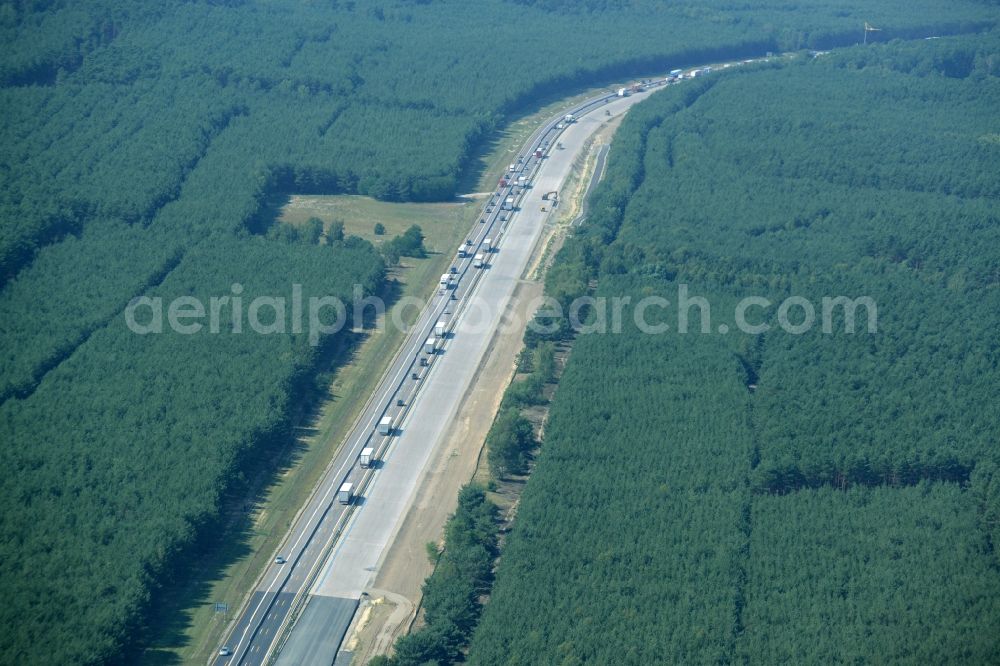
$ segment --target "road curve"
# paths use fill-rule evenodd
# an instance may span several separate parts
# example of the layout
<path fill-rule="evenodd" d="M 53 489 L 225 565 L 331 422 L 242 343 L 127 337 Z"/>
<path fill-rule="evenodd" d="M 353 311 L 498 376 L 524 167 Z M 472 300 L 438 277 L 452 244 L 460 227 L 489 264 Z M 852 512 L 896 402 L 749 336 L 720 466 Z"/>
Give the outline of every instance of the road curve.
<path fill-rule="evenodd" d="M 218 666 L 267 664 L 274 658 L 290 622 L 294 620 L 321 572 L 328 578 L 331 556 L 336 554 L 344 529 L 369 506 L 366 492 L 383 470 L 377 465 L 363 469 L 358 458 L 363 448 L 375 448 L 375 459 L 387 460 L 395 454 L 398 429 L 388 436 L 377 433 L 381 417 L 389 415 L 397 426 L 406 423 L 413 404 L 435 399 L 421 395 L 421 389 L 434 370 L 449 354 L 424 352 L 425 341 L 435 337 L 435 323 L 445 321 L 448 332 L 440 344 L 448 350 L 470 304 L 479 292 L 490 292 L 491 286 L 480 290 L 480 282 L 494 271 L 477 269 L 471 256 L 454 261 L 453 287 L 438 290 L 428 302 L 389 365 L 375 392 L 369 397 L 353 427 L 274 555 L 284 559 L 268 566 L 225 633 L 224 645 L 209 662 Z M 515 167 L 494 191 L 468 235 L 471 254 L 482 251 L 484 238 L 498 239 L 498 251 L 486 255 L 496 268 L 528 259 L 543 218 L 540 205 L 543 192 L 559 189 L 570 169 L 574 150 L 561 150 L 561 141 L 571 141 L 577 150 L 605 119 L 601 113 L 589 117 L 587 131 L 576 122 L 565 126 L 563 114 L 544 123 L 520 149 Z M 573 115 L 577 121 L 612 104 L 623 109 L 646 97 L 650 91 L 668 83 L 666 78 L 651 82 L 644 91 L 624 98 L 612 93 L 594 97 L 565 112 Z M 344 482 L 352 483 L 358 497 L 348 504 L 339 503 L 336 493 Z M 477 334 L 488 340 L 493 330 L 473 331 L 462 331 L 465 340 Z M 520 233 L 523 237 L 516 247 L 506 247 L 506 238 L 516 239 Z M 504 210 L 503 202 L 513 196 L 514 211 Z M 379 515 L 395 527 L 399 517 Z M 410 469 L 413 484 L 423 469 Z M 519 177 L 525 177 L 527 187 L 518 186 Z M 607 152 L 602 152 L 599 168 Z"/>

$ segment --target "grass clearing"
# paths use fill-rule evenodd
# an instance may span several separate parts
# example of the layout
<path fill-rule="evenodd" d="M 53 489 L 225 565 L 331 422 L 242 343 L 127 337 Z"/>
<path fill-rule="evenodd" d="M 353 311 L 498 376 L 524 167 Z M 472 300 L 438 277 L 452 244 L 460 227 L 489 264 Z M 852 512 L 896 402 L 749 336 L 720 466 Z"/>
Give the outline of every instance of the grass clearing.
<path fill-rule="evenodd" d="M 469 198 L 455 202 L 435 203 L 394 203 L 378 201 L 368 197 L 352 195 L 293 195 L 285 198 L 285 202 L 280 209 L 278 220 L 295 225 L 303 224 L 312 216 L 324 221 L 324 229 L 328 229 L 331 222 L 337 220 L 343 223 L 345 234 L 358 236 L 370 241 L 377 246 L 402 233 L 413 224 L 420 226 L 427 238 L 426 245 L 433 252 L 444 252 L 460 242 L 460 237 L 472 223 L 480 204 L 479 199 Z M 374 234 L 374 228 L 379 222 L 385 227 L 385 234 L 379 235 Z"/>

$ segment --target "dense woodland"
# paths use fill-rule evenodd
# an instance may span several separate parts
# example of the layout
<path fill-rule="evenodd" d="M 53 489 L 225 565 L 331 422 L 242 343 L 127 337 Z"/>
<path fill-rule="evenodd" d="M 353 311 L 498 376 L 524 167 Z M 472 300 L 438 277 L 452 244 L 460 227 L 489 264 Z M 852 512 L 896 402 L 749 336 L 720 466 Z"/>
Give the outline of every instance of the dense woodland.
<path fill-rule="evenodd" d="M 11 278 L 40 247 L 103 216 L 150 223 L 165 203 L 185 196 L 186 182 L 205 160 L 221 160 L 227 167 L 210 169 L 214 187 L 225 190 L 235 218 L 190 220 L 200 231 L 238 226 L 262 188 L 370 194 L 387 199 L 439 200 L 453 194 L 474 150 L 508 113 L 543 95 L 589 81 L 708 57 L 715 51 L 735 54 L 853 42 L 864 20 L 884 23 L 884 36 L 966 29 L 995 19 L 983 4 L 961 0 L 945 8 L 930 0 L 906 3 L 824 2 L 798 13 L 766 0 L 736 7 L 723 2 L 595 4 L 491 1 L 469 4 L 452 0 L 418 3 L 395 0 L 376 5 L 238 1 L 222 3 L 169 1 L 152 5 L 98 0 L 83 4 L 52 0 L 0 5 L 0 33 L 6 46 L 0 69 L 0 105 L 8 111 L 0 121 L 5 181 L 0 197 L 0 213 L 5 221 L 0 238 L 0 277 Z"/>
<path fill-rule="evenodd" d="M 6 663 L 102 663 L 121 658 L 123 646 L 136 638 L 157 588 L 184 573 L 183 562 L 217 526 L 222 500 L 286 444 L 290 420 L 336 336 L 315 347 L 298 334 L 136 335 L 126 329 L 122 310 L 135 297 L 227 296 L 238 282 L 247 303 L 256 295 L 286 295 L 295 282 L 309 295 L 348 296 L 355 283 L 367 294 L 383 289 L 386 259 L 365 242 L 274 228 L 263 211 L 266 197 L 280 191 L 370 194 L 388 200 L 449 199 L 480 169 L 477 158 L 511 115 L 583 86 L 714 58 L 854 42 L 864 19 L 884 25 L 880 38 L 973 30 L 995 21 L 994 8 L 981 2 L 818 2 L 799 13 L 778 2 L 541 2 L 493 0 L 467 4 L 458 0 L 304 3 L 291 0 L 131 3 L 116 0 L 0 2 L 0 144 L 0 452 L 8 467 L 0 486 L 0 592 L 4 599 L 0 660 Z M 803 466 L 777 437 L 769 463 L 780 475 Z M 982 177 L 958 193 L 974 208 L 996 182 Z M 959 77 L 991 67 L 978 57 L 954 70 Z M 392 245 L 401 253 L 417 250 L 412 233 Z M 964 283 L 973 285 L 990 265 L 970 266 Z M 854 55 L 844 70 L 867 66 Z M 900 69 L 888 58 L 871 66 Z M 577 265 L 567 253 L 567 280 Z M 971 447 L 956 462 L 969 467 Z M 901 250 L 931 252 L 919 244 Z"/>
<path fill-rule="evenodd" d="M 497 507 L 486 497 L 485 488 L 469 484 L 459 491 L 457 510 L 449 519 L 444 531 L 446 549 L 441 552 L 430 553 L 436 560 L 435 570 L 423 586 L 421 603 L 422 625 L 419 630 L 401 637 L 396 641 L 392 657 L 379 656 L 370 662 L 370 666 L 415 666 L 428 663 L 452 663 L 460 659 L 482 611 L 482 600 L 492 584 L 494 560 L 497 554 Z"/>
<path fill-rule="evenodd" d="M 659 93 L 633 110 L 617 133 L 605 181 L 594 195 L 587 223 L 563 248 L 547 280 L 547 291 L 565 301 L 588 292 L 606 296 L 664 295 L 674 304 L 680 282 L 711 303 L 712 332 L 641 334 L 630 321 L 621 335 L 579 335 L 553 401 L 541 451 L 498 568 L 494 589 L 467 657 L 474 664 L 595 663 L 995 663 L 1000 657 L 997 439 L 1000 428 L 996 386 L 1000 383 L 1000 209 L 997 195 L 1000 152 L 995 113 L 1000 106 L 1000 35 L 989 35 L 854 49 L 706 77 Z M 825 295 L 871 296 L 878 304 L 878 332 L 845 334 L 840 316 L 832 333 L 789 334 L 778 327 L 774 307 L 757 317 L 775 326 L 761 335 L 716 333 L 715 323 L 733 324 L 734 305 L 745 296 L 764 296 L 776 304 L 792 294 L 817 302 Z M 675 310 L 661 318 L 676 327 Z"/>
<path fill-rule="evenodd" d="M 3 653 L 10 663 L 31 663 L 43 644 L 45 659 L 75 663 L 107 660 L 135 630 L 134 622 L 157 582 L 184 565 L 177 555 L 196 543 L 200 531 L 215 524 L 215 513 L 228 489 L 241 483 L 243 472 L 263 447 L 282 446 L 290 436 L 290 415 L 309 385 L 324 346 L 312 347 L 305 335 L 266 335 L 234 332 L 226 319 L 221 334 L 181 335 L 166 327 L 163 334 L 137 335 L 128 329 L 123 318 L 115 317 L 110 324 L 94 332 L 76 352 L 51 371 L 28 400 L 8 400 L 0 409 L 0 433 L 7 469 L 0 486 L 6 507 L 0 519 L 5 556 L 0 561 L 0 586 L 6 599 Z M 266 242 L 261 238 L 200 245 L 188 253 L 174 272 L 148 293 L 151 297 L 187 294 L 203 297 L 232 294 L 231 285 L 241 283 L 244 295 L 261 294 L 291 297 L 288 275 L 298 275 L 306 294 L 337 295 L 349 303 L 355 283 L 371 293 L 381 284 L 383 269 L 380 257 L 367 243 L 306 247 Z"/>

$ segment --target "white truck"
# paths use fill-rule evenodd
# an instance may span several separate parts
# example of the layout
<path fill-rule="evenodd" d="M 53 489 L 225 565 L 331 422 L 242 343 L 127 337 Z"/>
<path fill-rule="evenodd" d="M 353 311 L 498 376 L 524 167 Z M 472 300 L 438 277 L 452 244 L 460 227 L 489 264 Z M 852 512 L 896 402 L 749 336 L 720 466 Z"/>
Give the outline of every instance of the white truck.
<path fill-rule="evenodd" d="M 526 176 L 520 176 L 519 175 L 517 185 L 523 189 L 526 189 L 528 186 L 528 181 Z"/>
<path fill-rule="evenodd" d="M 441 275 L 439 282 L 441 288 L 446 289 L 450 288 L 451 284 L 452 277 L 450 272 Z"/>
<path fill-rule="evenodd" d="M 485 255 L 481 253 L 475 255 L 474 262 L 474 268 L 484 268 L 485 264 Z"/>
<path fill-rule="evenodd" d="M 515 200 L 513 196 L 508 196 L 505 200 L 503 206 L 503 210 L 509 211 L 513 210 Z"/>
<path fill-rule="evenodd" d="M 378 434 L 386 436 L 392 433 L 394 424 L 392 416 L 387 414 L 388 415 L 383 416 L 379 422 L 377 430 Z"/>
<path fill-rule="evenodd" d="M 482 248 L 483 252 L 488 253 L 492 252 L 493 249 L 492 238 L 488 237 L 483 239 Z"/>
<path fill-rule="evenodd" d="M 575 122 L 575 116 L 572 114 L 566 114 L 563 119 L 564 123 L 569 124 Z"/>
<path fill-rule="evenodd" d="M 360 466 L 364 469 L 369 468 L 372 464 L 374 460 L 374 447 L 366 447 L 362 449 L 359 459 L 360 461 Z"/>
<path fill-rule="evenodd" d="M 620 97 L 624 97 L 628 96 L 628 89 L 626 88 L 619 88 L 617 91 L 617 96 Z"/>
<path fill-rule="evenodd" d="M 443 321 L 438 321 L 435 325 L 434 331 L 436 336 L 439 338 L 443 338 L 445 335 L 446 327 L 446 323 Z"/>
<path fill-rule="evenodd" d="M 437 340 L 433 337 L 429 337 L 425 342 L 424 348 L 424 352 L 428 354 L 434 354 L 436 350 L 437 346 Z"/>
<path fill-rule="evenodd" d="M 338 499 L 341 504 L 347 505 L 351 503 L 353 496 L 353 483 L 345 482 L 340 487 L 338 493 Z"/>

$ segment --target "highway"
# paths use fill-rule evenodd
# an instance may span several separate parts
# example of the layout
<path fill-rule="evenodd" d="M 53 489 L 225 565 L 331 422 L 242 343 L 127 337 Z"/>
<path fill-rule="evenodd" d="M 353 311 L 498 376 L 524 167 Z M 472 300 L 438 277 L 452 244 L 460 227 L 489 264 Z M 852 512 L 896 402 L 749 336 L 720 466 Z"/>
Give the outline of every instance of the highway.
<path fill-rule="evenodd" d="M 662 78 L 633 95 L 604 94 L 564 111 L 575 118 L 568 124 L 562 114 L 543 124 L 522 147 L 515 162 L 485 204 L 476 223 L 461 244 L 468 256 L 454 259 L 451 285 L 437 289 L 400 347 L 333 460 L 274 555 L 285 561 L 270 564 L 226 631 L 223 645 L 209 663 L 220 666 L 273 663 L 285 640 L 298 651 L 294 660 L 283 654 L 280 663 L 313 663 L 319 653 L 329 665 L 365 588 L 369 584 L 417 486 L 424 467 L 475 374 L 551 210 L 542 211 L 542 194 L 562 188 L 588 138 L 611 116 L 618 115 L 668 81 Z M 358 458 L 365 447 L 372 447 L 377 463 L 363 468 Z M 354 496 L 346 505 L 337 499 L 343 483 L 352 483 Z M 394 424 L 390 435 L 378 434 L 379 421 L 388 415 Z M 436 322 L 445 323 L 444 337 L 434 335 Z M 475 254 L 484 255 L 486 267 L 475 266 Z M 489 237 L 495 246 L 487 253 L 483 241 Z M 603 170 L 605 151 L 599 157 L 598 170 Z M 424 349 L 432 339 L 434 352 Z M 513 211 L 504 203 L 513 200 Z"/>

